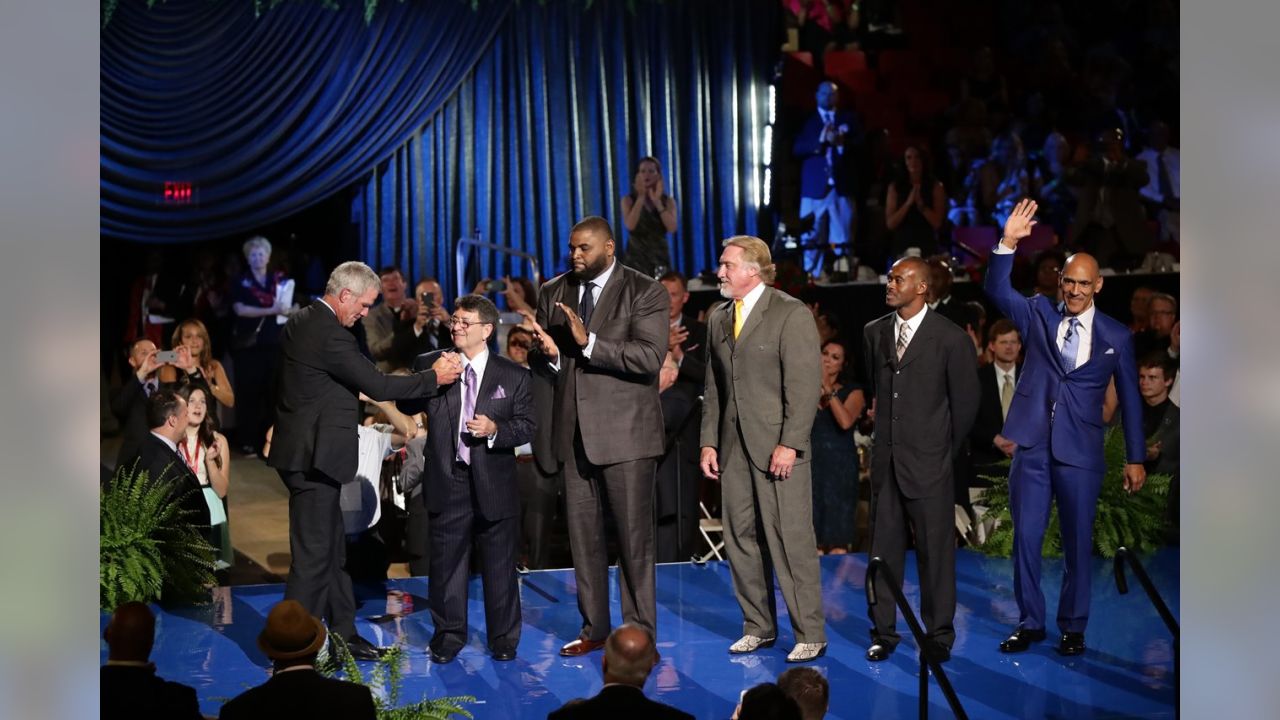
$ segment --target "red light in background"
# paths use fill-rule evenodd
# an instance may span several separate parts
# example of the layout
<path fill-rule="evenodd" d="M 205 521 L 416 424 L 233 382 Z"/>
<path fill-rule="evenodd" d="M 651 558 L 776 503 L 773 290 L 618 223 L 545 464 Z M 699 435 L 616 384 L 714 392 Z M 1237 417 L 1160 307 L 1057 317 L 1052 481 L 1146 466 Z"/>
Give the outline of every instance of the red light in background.
<path fill-rule="evenodd" d="M 164 204 L 176 204 L 180 205 L 191 204 L 194 198 L 194 189 L 192 183 L 184 181 L 165 181 L 163 185 L 163 200 Z"/>

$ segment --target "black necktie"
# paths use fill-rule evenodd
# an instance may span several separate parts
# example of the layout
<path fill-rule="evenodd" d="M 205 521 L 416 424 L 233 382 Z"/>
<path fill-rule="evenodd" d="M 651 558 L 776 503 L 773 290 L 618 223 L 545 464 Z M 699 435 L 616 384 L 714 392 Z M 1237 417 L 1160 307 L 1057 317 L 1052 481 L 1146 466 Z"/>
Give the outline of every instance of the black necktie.
<path fill-rule="evenodd" d="M 589 326 L 591 317 L 594 307 L 594 303 L 593 290 L 595 286 L 594 282 L 589 282 L 584 285 L 579 307 L 579 315 L 585 328 Z"/>

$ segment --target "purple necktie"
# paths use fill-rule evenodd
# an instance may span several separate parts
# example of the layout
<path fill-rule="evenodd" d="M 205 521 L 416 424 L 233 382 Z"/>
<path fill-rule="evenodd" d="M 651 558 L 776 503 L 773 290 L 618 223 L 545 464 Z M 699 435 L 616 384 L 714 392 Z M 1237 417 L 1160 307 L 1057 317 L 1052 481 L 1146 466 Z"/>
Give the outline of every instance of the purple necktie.
<path fill-rule="evenodd" d="M 465 422 L 473 418 L 475 409 L 475 404 L 477 396 L 478 384 L 473 366 L 468 364 L 465 371 L 462 413 L 463 425 L 460 430 L 457 452 L 458 459 L 465 464 L 470 465 L 470 447 L 466 444 L 465 437 L 470 432 L 466 429 Z"/>

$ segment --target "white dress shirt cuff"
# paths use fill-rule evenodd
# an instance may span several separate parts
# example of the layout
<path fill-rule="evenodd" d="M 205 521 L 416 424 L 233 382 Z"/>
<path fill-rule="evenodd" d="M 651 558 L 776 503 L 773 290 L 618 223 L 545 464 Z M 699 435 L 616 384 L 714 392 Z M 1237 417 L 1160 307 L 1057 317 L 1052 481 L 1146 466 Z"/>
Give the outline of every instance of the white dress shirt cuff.
<path fill-rule="evenodd" d="M 588 343 L 583 349 L 583 356 L 590 361 L 596 338 L 596 333 L 588 333 Z"/>
<path fill-rule="evenodd" d="M 1013 254 L 1016 250 L 1008 248 L 1003 242 L 998 242 L 993 251 L 993 254 L 998 254 L 1002 255 L 1007 254 Z"/>

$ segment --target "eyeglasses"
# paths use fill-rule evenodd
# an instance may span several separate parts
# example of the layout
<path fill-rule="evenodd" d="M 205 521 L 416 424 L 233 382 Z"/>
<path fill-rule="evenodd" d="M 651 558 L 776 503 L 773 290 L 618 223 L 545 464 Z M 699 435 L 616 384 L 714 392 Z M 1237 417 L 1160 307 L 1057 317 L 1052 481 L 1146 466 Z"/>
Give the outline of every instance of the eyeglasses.
<path fill-rule="evenodd" d="M 447 322 L 447 324 L 451 329 L 455 327 L 460 327 L 465 331 L 476 325 L 485 324 L 489 324 L 482 321 L 470 321 L 460 318 L 452 317 Z"/>
<path fill-rule="evenodd" d="M 508 343 L 509 347 L 513 348 L 517 348 L 527 350 L 531 349 L 531 345 L 529 342 L 519 341 L 513 341 Z"/>

